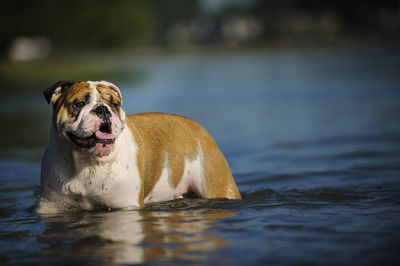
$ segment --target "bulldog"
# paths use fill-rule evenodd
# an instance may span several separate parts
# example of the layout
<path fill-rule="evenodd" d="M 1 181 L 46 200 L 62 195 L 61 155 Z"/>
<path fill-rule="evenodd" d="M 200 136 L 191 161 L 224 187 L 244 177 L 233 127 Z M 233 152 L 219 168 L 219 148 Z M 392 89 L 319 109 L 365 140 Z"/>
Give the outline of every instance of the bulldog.
<path fill-rule="evenodd" d="M 213 198 L 242 199 L 231 173 L 228 163 L 212 137 L 200 124 L 188 118 L 178 115 L 159 113 L 145 113 L 127 116 L 122 108 L 122 95 L 117 86 L 106 81 L 59 81 L 43 92 L 45 98 L 53 107 L 52 123 L 49 142 L 42 159 L 41 170 L 41 195 L 38 206 L 38 212 L 51 212 L 69 209 L 80 210 L 109 209 L 127 209 L 143 207 L 146 203 L 164 201 L 185 197 L 189 193 L 193 193 L 200 197 Z"/>

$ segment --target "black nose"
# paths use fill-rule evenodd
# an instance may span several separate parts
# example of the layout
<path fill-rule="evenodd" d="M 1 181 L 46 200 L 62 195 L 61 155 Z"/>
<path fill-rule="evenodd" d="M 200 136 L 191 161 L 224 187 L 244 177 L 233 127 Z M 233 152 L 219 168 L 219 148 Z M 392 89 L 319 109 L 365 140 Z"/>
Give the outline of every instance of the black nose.
<path fill-rule="evenodd" d="M 108 118 L 112 115 L 111 114 L 106 106 L 100 105 L 102 106 L 98 106 L 94 111 L 99 118 Z"/>

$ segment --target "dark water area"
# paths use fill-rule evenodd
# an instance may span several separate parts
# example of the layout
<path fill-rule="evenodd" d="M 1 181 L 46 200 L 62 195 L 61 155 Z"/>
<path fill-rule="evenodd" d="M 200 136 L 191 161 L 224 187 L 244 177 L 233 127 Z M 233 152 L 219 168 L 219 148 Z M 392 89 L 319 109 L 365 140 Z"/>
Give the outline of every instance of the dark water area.
<path fill-rule="evenodd" d="M 39 184 L 40 160 L 49 133 L 50 109 L 40 94 L 8 95 L 0 100 L 1 143 L 0 154 L 0 265 L 41 264 L 78 264 L 101 265 L 125 264 L 292 265 L 397 265 L 399 260 L 400 239 L 400 52 L 395 46 L 328 50 L 269 51 L 165 56 L 121 59 L 121 63 L 128 71 L 145 73 L 139 83 L 113 81 L 122 89 L 126 113 L 154 111 L 182 114 L 197 120 L 209 130 L 226 156 L 243 197 L 243 201 L 189 199 L 153 204 L 139 211 L 84 212 L 75 214 L 39 215 L 32 210 L 36 200 L 32 188 Z"/>

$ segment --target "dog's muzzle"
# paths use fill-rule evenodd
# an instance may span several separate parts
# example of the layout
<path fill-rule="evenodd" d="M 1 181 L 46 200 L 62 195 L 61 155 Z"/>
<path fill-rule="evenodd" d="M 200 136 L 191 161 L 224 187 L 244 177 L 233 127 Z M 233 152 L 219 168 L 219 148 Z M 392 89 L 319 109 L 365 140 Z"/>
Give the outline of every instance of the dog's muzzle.
<path fill-rule="evenodd" d="M 82 149 L 90 149 L 94 147 L 100 143 L 103 148 L 109 144 L 113 144 L 115 140 L 115 136 L 112 133 L 112 123 L 110 119 L 111 114 L 106 106 L 101 105 L 97 107 L 92 111 L 95 115 L 103 121 L 100 124 L 93 134 L 88 137 L 79 137 L 71 132 L 67 132 L 68 136 L 72 142 Z"/>
<path fill-rule="evenodd" d="M 106 106 L 101 105 L 97 107 L 92 111 L 100 118 L 103 119 L 109 119 L 111 117 L 111 113 L 110 112 Z"/>
<path fill-rule="evenodd" d="M 101 127 L 100 130 L 96 132 L 92 135 L 88 137 L 84 138 L 80 138 L 76 136 L 72 133 L 71 132 L 67 132 L 67 134 L 71 141 L 79 147 L 79 148 L 84 149 L 90 149 L 94 147 L 99 143 L 100 144 L 104 147 L 109 144 L 113 144 L 115 140 L 115 139 L 112 134 L 102 132 L 102 131 Z"/>

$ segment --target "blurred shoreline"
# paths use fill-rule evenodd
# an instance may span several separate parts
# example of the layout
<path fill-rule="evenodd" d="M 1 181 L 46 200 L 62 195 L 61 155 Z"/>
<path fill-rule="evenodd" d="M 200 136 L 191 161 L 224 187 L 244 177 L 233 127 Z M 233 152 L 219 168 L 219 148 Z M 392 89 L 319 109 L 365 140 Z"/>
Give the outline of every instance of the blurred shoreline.
<path fill-rule="evenodd" d="M 182 56 L 201 56 L 202 54 L 247 53 L 264 51 L 268 53 L 333 49 L 362 49 L 370 47 L 394 47 L 400 45 L 400 0 L 381 1 L 377 0 L 356 1 L 334 0 L 269 0 L 140 0 L 134 1 L 118 0 L 114 1 L 98 0 L 85 1 L 71 0 L 36 0 L 2 0 L 0 4 L 0 76 L 3 92 L 34 92 L 58 80 L 68 79 L 87 80 L 105 79 L 132 82 L 140 80 L 142 73 L 138 71 L 127 70 L 123 64 L 136 59 L 150 60 L 155 57 Z"/>
<path fill-rule="evenodd" d="M 136 72 L 126 71 L 124 64 L 138 60 L 150 60 L 155 57 L 160 58 L 194 56 L 199 56 L 213 54 L 236 54 L 257 53 L 261 52 L 273 54 L 278 53 L 303 52 L 315 52 L 341 50 L 366 50 L 370 49 L 397 50 L 399 45 L 399 41 L 366 37 L 359 38 L 349 37 L 334 43 L 299 43 L 295 45 L 291 42 L 283 41 L 273 43 L 243 46 L 230 46 L 217 44 L 209 45 L 192 45 L 164 48 L 158 46 L 124 49 L 104 50 L 98 49 L 77 51 L 53 54 L 44 58 L 24 61 L 0 60 L 0 81 L 3 85 L 1 90 L 6 94 L 13 94 L 17 92 L 34 93 L 59 80 L 108 80 L 113 80 L 121 82 L 134 82 L 141 79 L 140 69 Z"/>
<path fill-rule="evenodd" d="M 379 1 L 375 0 L 358 1 L 332 0 L 323 1 L 309 0 L 266 1 L 262 0 L 161 0 L 114 1 L 98 0 L 87 1 L 69 0 L 60 0 L 56 2 L 49 0 L 30 1 L 26 0 L 3 0 L 0 5 L 0 61 L 28 61 L 53 57 L 68 57 L 85 53 L 118 53 L 191 52 L 206 50 L 223 50 L 273 48 L 279 47 L 332 46 L 350 45 L 353 43 L 400 42 L 400 1 L 396 0 Z"/>

